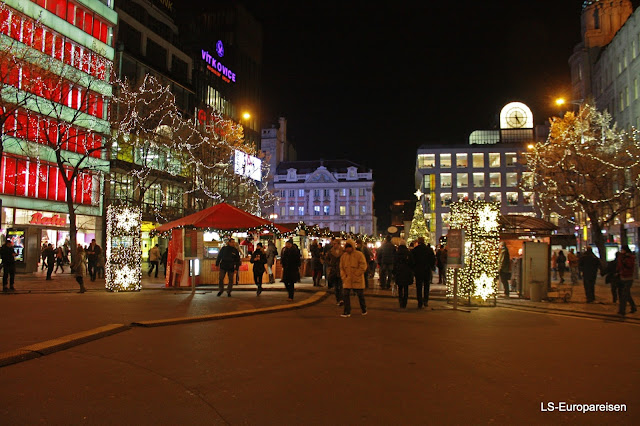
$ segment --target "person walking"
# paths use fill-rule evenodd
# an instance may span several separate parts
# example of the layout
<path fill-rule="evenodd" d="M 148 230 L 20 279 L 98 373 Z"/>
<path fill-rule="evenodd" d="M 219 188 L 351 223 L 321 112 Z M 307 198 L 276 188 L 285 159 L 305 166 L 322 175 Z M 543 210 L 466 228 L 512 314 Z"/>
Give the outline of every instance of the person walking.
<path fill-rule="evenodd" d="M 317 240 L 313 240 L 310 248 L 312 268 L 313 286 L 320 286 L 320 282 L 322 277 L 322 266 L 323 268 L 322 259 L 322 251 L 319 245 Z"/>
<path fill-rule="evenodd" d="M 417 241 L 417 245 L 413 248 L 412 253 L 414 261 L 414 271 L 416 286 L 416 292 L 418 304 L 418 309 L 422 309 L 423 307 L 428 305 L 429 295 L 432 278 L 432 274 L 435 267 L 435 254 L 429 244 L 425 244 L 424 237 L 418 237 Z"/>
<path fill-rule="evenodd" d="M 281 256 L 283 271 L 283 276 L 282 280 L 288 293 L 288 301 L 293 301 L 294 298 L 295 284 L 300 278 L 300 272 L 299 270 L 301 263 L 300 253 L 298 248 L 293 244 L 293 240 L 289 239 L 286 243 L 282 251 Z"/>
<path fill-rule="evenodd" d="M 499 274 L 500 280 L 503 285 L 504 289 L 504 296 L 509 299 L 510 296 L 510 286 L 509 281 L 511 278 L 511 262 L 509 253 L 508 248 L 505 241 L 503 242 L 500 249 L 498 261 L 499 267 Z"/>
<path fill-rule="evenodd" d="M 562 250 L 559 250 L 556 260 L 558 272 L 558 275 L 560 279 L 560 284 L 564 283 L 564 273 L 566 269 L 566 258 Z"/>
<path fill-rule="evenodd" d="M 579 263 L 579 257 L 575 254 L 574 249 L 570 249 L 566 256 L 570 272 L 570 276 L 572 285 L 578 285 L 579 268 L 580 270 L 582 263 Z"/>
<path fill-rule="evenodd" d="M 228 297 L 231 297 L 231 292 L 233 287 L 235 271 L 240 267 L 241 261 L 238 249 L 235 246 L 235 240 L 230 237 L 227 243 L 220 251 L 216 260 L 216 264 L 219 268 L 219 291 L 217 294 L 218 298 L 224 291 L 224 280 L 225 276 L 228 276 L 228 282 L 227 293 Z"/>
<path fill-rule="evenodd" d="M 58 269 L 59 268 L 60 268 L 62 273 L 64 273 L 64 259 L 65 259 L 62 247 L 58 247 L 55 251 L 56 251 L 56 266 L 54 272 L 55 273 L 57 273 Z"/>
<path fill-rule="evenodd" d="M 391 289 L 391 276 L 393 269 L 393 262 L 396 249 L 391 240 L 391 236 L 387 235 L 383 244 L 377 249 L 377 259 L 379 267 L 379 281 L 381 289 Z"/>
<path fill-rule="evenodd" d="M 46 261 L 47 267 L 47 271 L 46 280 L 52 280 L 52 277 L 51 277 L 56 259 L 56 254 L 52 244 L 48 244 L 47 247 L 44 252 L 44 258 Z"/>
<path fill-rule="evenodd" d="M 367 270 L 365 270 L 364 275 L 365 288 L 369 288 L 369 266 L 372 256 L 371 250 L 364 244 L 363 240 L 359 239 L 356 242 L 356 250 L 360 251 L 365 256 L 365 260 L 367 265 Z"/>
<path fill-rule="evenodd" d="M 557 264 L 557 257 L 558 255 L 556 251 L 554 251 L 551 256 L 551 268 L 553 272 L 553 275 L 552 279 L 553 281 L 557 280 L 557 271 L 558 273 Z"/>
<path fill-rule="evenodd" d="M 166 248 L 164 252 L 162 254 L 160 262 L 163 267 L 164 275 L 166 277 L 167 268 L 168 256 L 168 248 Z"/>
<path fill-rule="evenodd" d="M 44 270 L 45 267 L 48 267 L 47 259 L 47 255 L 45 252 L 47 249 L 48 245 L 47 243 L 43 243 L 41 249 L 41 260 L 42 262 L 41 267 L 41 271 Z"/>
<path fill-rule="evenodd" d="M 394 265 L 393 271 L 396 283 L 398 287 L 398 295 L 400 308 L 406 308 L 408 299 L 408 288 L 413 282 L 414 277 L 413 275 L 414 261 L 412 252 L 407 247 L 404 241 L 400 243 L 395 253 L 393 265 Z"/>
<path fill-rule="evenodd" d="M 351 289 L 355 292 L 358 298 L 362 314 L 367 316 L 367 310 L 364 295 L 365 282 L 364 275 L 367 269 L 367 263 L 364 254 L 355 248 L 356 244 L 352 239 L 346 241 L 344 252 L 340 258 L 340 276 L 342 281 L 343 291 L 344 310 L 340 317 L 350 317 L 351 313 L 351 302 L 350 304 Z"/>
<path fill-rule="evenodd" d="M 84 283 L 83 277 L 85 272 L 85 268 L 84 263 L 86 255 L 82 245 L 78 244 L 77 247 L 77 252 L 72 262 L 71 267 L 71 271 L 75 276 L 75 278 L 78 283 L 80 287 L 79 293 L 83 293 L 87 291 L 86 290 Z"/>
<path fill-rule="evenodd" d="M 96 269 L 97 269 L 98 257 L 103 252 L 100 246 L 96 244 L 96 240 L 92 239 L 90 244 L 87 249 L 86 254 L 88 266 L 88 272 L 90 276 L 91 281 L 95 281 L 97 272 Z"/>
<path fill-rule="evenodd" d="M 15 265 L 15 257 L 18 255 L 15 253 L 13 241 L 7 238 L 5 243 L 0 249 L 0 257 L 2 261 L 3 271 L 3 292 L 15 291 L 14 285 L 15 281 L 15 274 L 16 270 Z"/>
<path fill-rule="evenodd" d="M 161 256 L 158 244 L 154 244 L 156 245 L 149 251 L 149 260 L 150 268 L 148 272 L 148 276 L 152 276 L 151 275 L 155 267 L 155 278 L 158 278 L 159 261 L 160 261 Z"/>
<path fill-rule="evenodd" d="M 626 314 L 626 306 L 628 302 L 630 306 L 630 313 L 634 314 L 637 310 L 636 305 L 631 295 L 631 288 L 633 281 L 635 266 L 635 257 L 628 245 L 622 245 L 621 253 L 618 259 L 617 268 L 620 281 L 619 310 L 618 314 L 624 317 Z"/>
<path fill-rule="evenodd" d="M 266 263 L 269 280 L 269 284 L 275 283 L 275 272 L 273 269 L 274 265 L 277 255 L 277 249 L 273 241 L 269 240 L 267 247 L 266 254 L 267 263 Z"/>
<path fill-rule="evenodd" d="M 595 256 L 591 247 L 587 247 L 586 251 L 580 258 L 579 267 L 582 271 L 583 277 L 583 282 L 587 303 L 591 303 L 595 302 L 595 283 L 598 272 L 601 268 L 601 263 L 599 258 Z"/>
<path fill-rule="evenodd" d="M 620 286 L 619 284 L 620 282 L 619 277 L 617 271 L 617 267 L 618 259 L 620 256 L 620 252 L 617 252 L 614 260 L 608 262 L 605 268 L 601 271 L 601 275 L 605 277 L 605 283 L 610 285 L 610 288 L 612 296 L 612 301 L 615 305 L 618 301 L 618 298 Z"/>
<path fill-rule="evenodd" d="M 344 303 L 342 296 L 342 282 L 340 270 L 340 257 L 344 254 L 344 250 L 341 245 L 341 240 L 337 238 L 333 238 L 331 242 L 331 246 L 325 258 L 325 263 L 327 266 L 327 275 L 328 287 L 334 289 L 336 300 L 336 304 L 341 307 Z"/>
<path fill-rule="evenodd" d="M 257 287 L 257 297 L 261 294 L 262 290 L 262 286 L 263 276 L 265 272 L 265 265 L 267 261 L 265 252 L 264 252 L 262 243 L 258 242 L 255 249 L 251 255 L 250 261 L 253 265 L 253 270 L 254 282 Z"/>

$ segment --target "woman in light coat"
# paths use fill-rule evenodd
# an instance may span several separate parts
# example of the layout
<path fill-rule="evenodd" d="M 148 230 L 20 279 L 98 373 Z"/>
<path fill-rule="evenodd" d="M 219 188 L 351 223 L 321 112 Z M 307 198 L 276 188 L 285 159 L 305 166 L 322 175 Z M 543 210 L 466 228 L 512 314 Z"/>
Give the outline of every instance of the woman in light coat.
<path fill-rule="evenodd" d="M 366 315 L 367 311 L 364 296 L 364 290 L 365 286 L 364 273 L 367 269 L 367 265 L 365 257 L 363 253 L 355 249 L 356 243 L 350 239 L 345 243 L 345 250 L 340 259 L 340 273 L 343 287 L 344 313 L 340 316 L 345 317 L 350 317 L 351 310 L 350 301 L 350 295 L 352 288 L 358 297 L 360 306 L 362 311 L 362 315 Z"/>

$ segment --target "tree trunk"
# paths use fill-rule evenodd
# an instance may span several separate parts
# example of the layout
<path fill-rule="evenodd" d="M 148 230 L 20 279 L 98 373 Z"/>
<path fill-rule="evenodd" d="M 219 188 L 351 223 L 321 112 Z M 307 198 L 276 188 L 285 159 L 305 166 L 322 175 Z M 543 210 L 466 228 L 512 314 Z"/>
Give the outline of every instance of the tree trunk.
<path fill-rule="evenodd" d="M 586 212 L 589 218 L 591 223 L 591 234 L 593 242 L 598 249 L 599 255 L 601 262 L 606 262 L 606 255 L 604 238 L 602 234 L 602 227 L 599 221 L 599 217 L 598 213 L 594 211 Z"/>
<path fill-rule="evenodd" d="M 66 181 L 67 204 L 68 208 L 69 216 L 70 236 L 69 234 L 70 242 L 71 260 L 71 264 L 73 264 L 77 254 L 77 228 L 75 208 L 74 207 L 72 193 L 73 184 L 74 178 L 67 183 Z"/>

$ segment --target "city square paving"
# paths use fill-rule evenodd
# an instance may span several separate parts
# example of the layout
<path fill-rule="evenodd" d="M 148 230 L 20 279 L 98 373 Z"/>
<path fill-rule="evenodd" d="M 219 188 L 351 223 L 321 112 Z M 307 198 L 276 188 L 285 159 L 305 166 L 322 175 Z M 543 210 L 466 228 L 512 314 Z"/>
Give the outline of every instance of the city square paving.
<path fill-rule="evenodd" d="M 639 342 L 638 325 L 597 318 L 577 318 L 485 307 L 470 313 L 447 311 L 444 301 L 431 301 L 429 310 L 399 309 L 394 299 L 369 297 L 369 315 L 362 317 L 355 299 L 352 318 L 339 318 L 340 309 L 331 297 L 316 305 L 290 311 L 207 322 L 151 328 L 135 328 L 60 352 L 0 368 L 1 424 L 427 424 L 494 423 L 503 424 L 638 424 Z M 190 294 L 177 294 L 185 310 L 196 314 L 212 304 L 235 303 L 254 306 L 256 297 L 248 293 L 228 298 L 216 298 L 214 294 L 201 294 L 188 301 Z M 542 412 L 541 405 L 550 402 L 627 404 L 626 413 Z M 128 321 L 136 306 L 119 295 L 123 320 Z M 272 292 L 273 304 L 281 302 L 281 292 Z M 13 321 L 5 317 L 5 328 Z"/>

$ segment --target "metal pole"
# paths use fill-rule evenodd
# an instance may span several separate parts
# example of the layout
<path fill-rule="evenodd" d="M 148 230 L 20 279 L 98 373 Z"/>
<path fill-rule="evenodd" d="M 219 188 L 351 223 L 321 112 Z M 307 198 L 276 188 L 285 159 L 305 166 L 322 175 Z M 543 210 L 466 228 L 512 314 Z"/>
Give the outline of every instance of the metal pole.
<path fill-rule="evenodd" d="M 457 274 L 458 268 L 454 268 L 454 292 L 453 309 L 456 310 L 457 310 L 458 301 L 458 297 L 457 278 Z"/>

